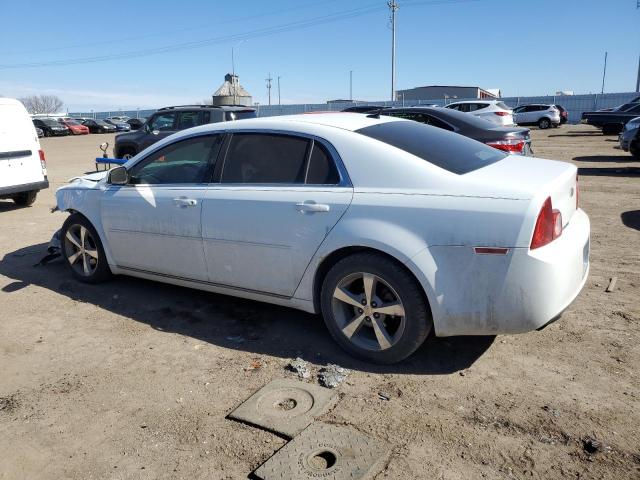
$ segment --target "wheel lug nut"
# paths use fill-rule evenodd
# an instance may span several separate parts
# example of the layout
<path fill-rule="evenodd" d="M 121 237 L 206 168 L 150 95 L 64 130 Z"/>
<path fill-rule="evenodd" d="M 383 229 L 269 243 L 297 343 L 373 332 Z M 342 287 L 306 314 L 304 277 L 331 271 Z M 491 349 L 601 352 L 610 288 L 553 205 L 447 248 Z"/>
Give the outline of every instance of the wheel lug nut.
<path fill-rule="evenodd" d="M 372 302 L 371 305 L 374 309 L 375 308 L 377 307 L 377 303 L 376 302 Z"/>
<path fill-rule="evenodd" d="M 370 321 L 371 320 L 369 316 L 366 316 L 365 319 L 365 321 Z"/>
<path fill-rule="evenodd" d="M 374 318 L 378 319 L 380 315 L 379 316 L 379 312 L 378 314 L 377 312 L 373 314 Z"/>
<path fill-rule="evenodd" d="M 358 309 L 358 313 L 362 314 L 363 313 L 363 309 L 359 308 Z"/>
<path fill-rule="evenodd" d="M 367 303 L 365 299 L 364 298 L 361 302 L 362 305 L 366 305 Z"/>

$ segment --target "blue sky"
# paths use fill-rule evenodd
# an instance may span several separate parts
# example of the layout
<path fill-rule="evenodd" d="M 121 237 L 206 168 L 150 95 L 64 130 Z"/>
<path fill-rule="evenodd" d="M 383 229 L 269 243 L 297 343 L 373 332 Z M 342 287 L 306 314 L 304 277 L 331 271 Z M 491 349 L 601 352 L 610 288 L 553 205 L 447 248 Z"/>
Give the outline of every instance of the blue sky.
<path fill-rule="evenodd" d="M 231 47 L 235 45 L 236 69 L 243 85 L 260 104 L 267 104 L 266 76 L 273 75 L 272 103 L 277 103 L 276 76 L 281 76 L 282 103 L 316 103 L 349 96 L 349 70 L 353 70 L 355 100 L 387 100 L 390 96 L 390 46 L 389 13 L 384 0 L 289 0 L 181 1 L 61 2 L 24 0 L 20 2 L 3 1 L 0 6 L 0 94 L 14 97 L 42 93 L 59 95 L 71 111 L 149 108 L 200 101 L 210 96 L 231 69 Z M 640 50 L 640 12 L 634 0 L 399 0 L 397 21 L 397 89 L 433 84 L 470 85 L 501 89 L 504 96 L 553 94 L 556 90 L 573 90 L 577 93 L 600 92 L 604 51 L 609 52 L 605 92 L 634 91 Z M 125 54 L 204 40 L 203 46 L 123 59 Z M 289 26 L 269 35 L 240 35 L 284 25 Z M 109 56 L 109 61 L 70 64 L 72 60 Z M 318 18 L 315 25 L 292 30 L 291 24 Z M 17 64 L 59 62 L 64 64 L 14 68 Z M 349 11 L 351 15 L 332 21 L 334 15 Z"/>

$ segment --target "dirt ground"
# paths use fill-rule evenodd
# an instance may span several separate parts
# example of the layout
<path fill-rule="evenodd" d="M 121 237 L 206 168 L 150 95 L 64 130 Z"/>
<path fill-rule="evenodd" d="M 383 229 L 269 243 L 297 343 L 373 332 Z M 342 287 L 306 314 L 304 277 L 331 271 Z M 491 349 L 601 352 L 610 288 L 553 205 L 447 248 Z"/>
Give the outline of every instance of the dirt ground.
<path fill-rule="evenodd" d="M 392 367 L 378 367 L 351 359 L 334 344 L 319 317 L 273 306 L 125 277 L 95 287 L 75 282 L 60 263 L 34 267 L 67 214 L 50 213 L 56 188 L 73 176 L 93 169 L 92 159 L 100 153 L 97 145 L 110 135 L 43 139 L 52 184 L 30 209 L 16 208 L 11 201 L 0 201 L 0 479 L 244 479 L 286 442 L 281 437 L 224 418 L 234 408 L 271 379 L 294 376 L 284 368 L 296 355 L 308 360 L 315 375 L 321 366 L 334 362 L 352 370 L 347 380 L 339 388 L 340 402 L 323 420 L 349 426 L 390 444 L 389 459 L 375 479 L 577 478 L 640 479 L 640 165 L 616 147 L 615 137 L 604 137 L 588 126 L 565 126 L 559 129 L 532 132 L 536 156 L 572 161 L 581 168 L 580 201 L 592 221 L 591 274 L 582 293 L 560 320 L 543 331 L 516 336 L 432 338 L 408 361 Z M 612 275 L 618 277 L 614 292 L 604 292 Z M 588 438 L 601 442 L 589 454 Z"/>

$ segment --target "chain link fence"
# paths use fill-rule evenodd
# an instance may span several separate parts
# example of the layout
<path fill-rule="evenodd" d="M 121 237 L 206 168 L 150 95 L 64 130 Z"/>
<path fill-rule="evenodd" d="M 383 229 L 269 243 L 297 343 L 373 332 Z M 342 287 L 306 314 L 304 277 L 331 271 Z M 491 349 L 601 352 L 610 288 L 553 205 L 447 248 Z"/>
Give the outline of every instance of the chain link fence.
<path fill-rule="evenodd" d="M 507 97 L 499 99 L 511 107 L 515 107 L 519 105 L 532 103 L 551 104 L 559 104 L 567 110 L 569 123 L 579 123 L 582 112 L 614 107 L 628 102 L 639 95 L 637 92 L 627 92 L 623 93 L 589 94 L 580 95 Z M 271 105 L 255 105 L 258 117 L 264 117 L 326 111 L 340 111 L 348 107 L 356 105 L 375 105 L 383 107 L 403 107 L 425 105 L 435 105 L 442 106 L 448 103 L 466 100 L 479 100 L 475 98 L 468 99 L 442 99 L 402 101 L 354 102 L 309 104 Z M 156 110 L 136 110 L 122 111 L 106 112 L 83 112 L 69 114 L 75 117 L 85 117 L 101 119 L 108 117 L 125 115 L 134 118 L 147 118 Z"/>

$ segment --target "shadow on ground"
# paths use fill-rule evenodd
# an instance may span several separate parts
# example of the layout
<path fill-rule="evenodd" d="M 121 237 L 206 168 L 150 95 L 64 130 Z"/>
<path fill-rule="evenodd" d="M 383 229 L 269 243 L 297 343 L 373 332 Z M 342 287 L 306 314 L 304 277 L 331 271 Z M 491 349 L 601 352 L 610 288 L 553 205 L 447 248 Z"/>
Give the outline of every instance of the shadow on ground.
<path fill-rule="evenodd" d="M 640 176 L 640 167 L 604 167 L 602 168 L 578 168 L 578 172 L 580 176 L 610 176 L 614 177 L 618 176 L 629 177 L 635 177 Z"/>
<path fill-rule="evenodd" d="M 6 212 L 21 209 L 27 208 L 29 207 L 20 206 L 16 205 L 14 201 L 9 199 L 10 200 L 0 200 L 0 213 L 2 212 Z"/>
<path fill-rule="evenodd" d="M 571 130 L 565 132 L 556 134 L 551 134 L 548 136 L 549 138 L 558 137 L 584 137 L 603 136 L 602 131 L 600 130 L 595 130 L 586 132 L 584 131 L 569 131 Z"/>
<path fill-rule="evenodd" d="M 624 225 L 628 227 L 633 229 L 640 230 L 640 210 L 632 210 L 634 211 L 629 211 L 621 213 L 621 219 Z"/>
<path fill-rule="evenodd" d="M 593 155 L 591 156 L 579 156 L 573 157 L 573 161 L 584 162 L 621 162 L 626 163 L 634 161 L 631 156 L 611 155 Z"/>
<path fill-rule="evenodd" d="M 357 360 L 344 353 L 331 338 L 320 316 L 312 315 L 292 309 L 155 282 L 122 276 L 100 285 L 88 285 L 75 281 L 61 261 L 38 267 L 33 267 L 46 253 L 47 243 L 23 248 L 5 255 L 0 262 L 0 274 L 15 280 L 1 289 L 9 294 L 33 284 L 56 292 L 76 301 L 90 303 L 110 312 L 147 324 L 158 331 L 177 333 L 227 348 L 286 358 L 299 357 L 318 364 L 335 363 L 351 369 L 378 373 L 447 374 L 468 368 L 492 345 L 495 336 L 429 338 L 417 352 L 405 361 L 393 366 L 379 366 Z"/>

